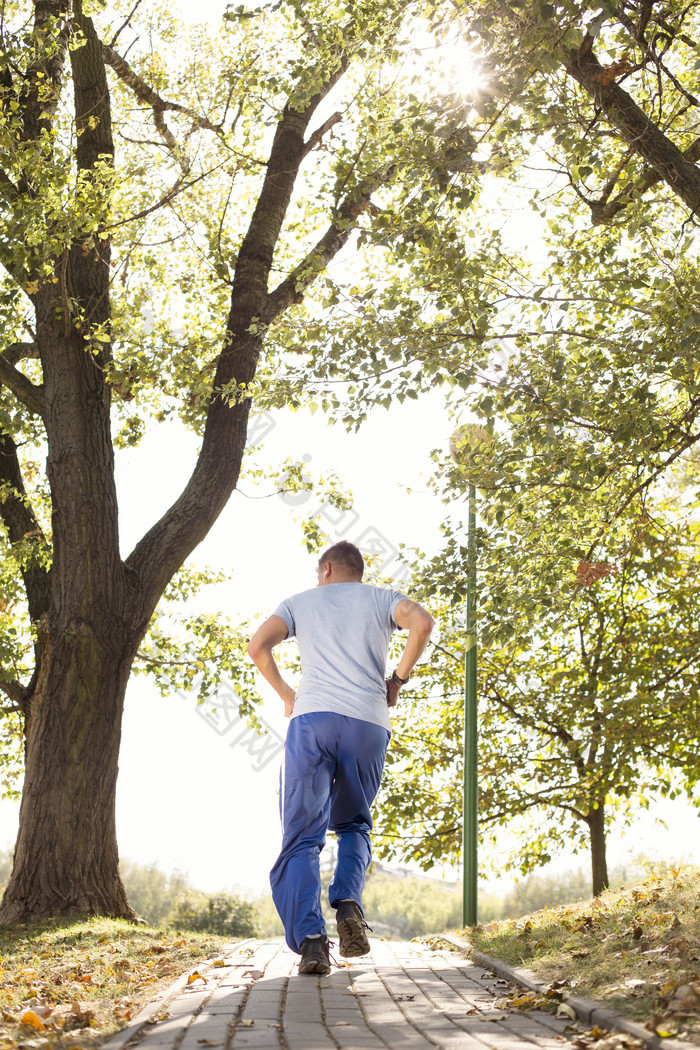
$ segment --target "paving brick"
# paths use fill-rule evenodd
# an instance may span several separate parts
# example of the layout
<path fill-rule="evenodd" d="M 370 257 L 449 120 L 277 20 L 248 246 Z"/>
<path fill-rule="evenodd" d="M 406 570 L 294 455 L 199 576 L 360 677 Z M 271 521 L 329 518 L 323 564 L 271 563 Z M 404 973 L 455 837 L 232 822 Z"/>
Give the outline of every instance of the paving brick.
<path fill-rule="evenodd" d="M 225 1018 L 218 1019 L 213 1024 L 211 1020 L 198 1018 L 187 1030 L 178 1050 L 203 1050 L 207 1046 L 225 1046 L 227 1038 L 228 1026 Z"/>
<path fill-rule="evenodd" d="M 173 1036 L 168 1037 L 152 1034 L 138 1041 L 139 1050 L 164 1050 L 173 1046 L 175 1040 Z"/>
<path fill-rule="evenodd" d="M 248 1001 L 243 1010 L 241 1016 L 246 1020 L 251 1020 L 278 1021 L 280 1014 L 280 1006 L 279 1002 L 260 1002 Z"/>
<path fill-rule="evenodd" d="M 260 1048 L 260 1050 L 276 1050 L 280 1045 L 280 1030 L 264 1026 L 251 1028 L 236 1026 L 230 1037 L 230 1045 L 235 1048 Z"/>
<path fill-rule="evenodd" d="M 284 1024 L 284 1038 L 291 1050 L 296 1048 L 315 1047 L 330 1047 L 335 1045 L 329 1033 L 322 1024 L 307 1022 L 290 1022 Z"/>
<path fill-rule="evenodd" d="M 161 1009 L 166 1010 L 170 1017 L 190 1016 L 198 1010 L 206 1000 L 208 1000 L 212 993 L 212 989 L 195 993 L 182 993 Z"/>
<path fill-rule="evenodd" d="M 291 1004 L 288 1002 L 285 1008 L 283 1016 L 284 1025 L 298 1023 L 313 1023 L 320 1024 L 323 1019 L 320 1003 L 307 1003 Z"/>
<path fill-rule="evenodd" d="M 239 1011 L 244 1000 L 243 994 L 226 994 L 228 995 L 213 996 L 208 1000 L 203 1009 L 209 1012 L 217 1011 L 222 1012 L 235 1013 Z"/>

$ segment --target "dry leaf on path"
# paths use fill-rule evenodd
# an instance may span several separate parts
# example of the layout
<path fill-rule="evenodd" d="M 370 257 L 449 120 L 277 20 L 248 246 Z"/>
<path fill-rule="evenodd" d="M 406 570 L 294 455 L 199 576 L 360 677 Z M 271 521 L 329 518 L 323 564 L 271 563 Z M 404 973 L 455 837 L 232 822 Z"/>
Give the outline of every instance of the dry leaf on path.
<path fill-rule="evenodd" d="M 560 1003 L 556 1012 L 556 1017 L 559 1018 L 565 1017 L 571 1020 L 576 1020 L 577 1016 L 573 1008 L 568 1003 Z"/>

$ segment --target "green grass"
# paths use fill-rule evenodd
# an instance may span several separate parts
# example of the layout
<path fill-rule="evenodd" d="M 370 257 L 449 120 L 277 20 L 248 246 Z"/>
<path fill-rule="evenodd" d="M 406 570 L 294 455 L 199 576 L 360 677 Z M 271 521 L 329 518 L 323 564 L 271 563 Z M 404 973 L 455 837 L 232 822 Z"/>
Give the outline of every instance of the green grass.
<path fill-rule="evenodd" d="M 0 1049 L 18 1046 L 45 1047 L 61 1046 L 65 1050 L 95 1047 L 102 1039 L 125 1025 L 151 998 L 185 972 L 206 959 L 218 956 L 228 940 L 210 935 L 156 930 L 119 920 L 78 918 L 57 920 L 0 928 Z"/>
<path fill-rule="evenodd" d="M 525 965 L 546 983 L 567 981 L 571 993 L 598 1000 L 617 1012 L 647 1024 L 650 1029 L 671 1034 L 687 1032 L 695 1041 L 700 1034 L 700 870 L 684 867 L 675 868 L 618 891 L 609 891 L 593 900 L 540 911 L 516 920 L 503 920 L 460 932 L 476 949 L 514 965 Z"/>

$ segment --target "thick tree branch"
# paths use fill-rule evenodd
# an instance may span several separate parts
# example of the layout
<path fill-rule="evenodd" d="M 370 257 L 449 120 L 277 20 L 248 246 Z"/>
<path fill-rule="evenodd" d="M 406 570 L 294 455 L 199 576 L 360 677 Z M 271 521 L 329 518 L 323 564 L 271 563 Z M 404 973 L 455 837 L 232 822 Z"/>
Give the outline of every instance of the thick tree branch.
<path fill-rule="evenodd" d="M 114 34 L 110 42 L 109 47 L 113 48 L 124 29 L 131 24 L 132 19 L 142 1 L 143 0 L 136 0 L 132 8 L 126 18 Z"/>
<path fill-rule="evenodd" d="M 43 133 L 49 130 L 58 104 L 70 34 L 70 3 L 65 0 L 36 0 L 35 9 L 33 37 L 36 42 L 36 58 L 27 68 L 20 96 L 20 108 L 23 118 L 23 137 L 25 141 L 38 141 Z M 54 53 L 43 54 L 47 41 L 51 40 L 55 25 L 59 25 L 59 32 Z M 47 83 L 53 87 L 52 95 L 47 95 Z"/>
<path fill-rule="evenodd" d="M 163 114 L 168 111 L 180 113 L 191 118 L 195 126 L 215 133 L 221 137 L 225 130 L 189 108 L 164 99 L 142 79 L 120 55 L 110 46 L 102 43 L 102 52 L 104 60 L 124 83 L 132 90 L 138 99 L 151 107 L 153 111 L 155 125 L 163 140 L 176 158 L 182 170 L 186 173 L 190 170 L 191 162 L 180 146 L 165 120 Z"/>
<path fill-rule="evenodd" d="M 606 196 L 605 192 L 599 200 L 595 201 L 584 198 L 585 202 L 590 208 L 593 225 L 598 225 L 611 222 L 618 214 L 655 185 L 662 181 L 660 173 L 652 168 L 645 166 L 636 184 L 628 187 L 610 201 L 609 195 L 618 179 L 612 180 Z M 696 139 L 684 153 L 686 159 L 694 164 L 700 159 L 700 139 Z"/>
<path fill-rule="evenodd" d="M 581 85 L 601 109 L 610 124 L 617 128 L 622 137 L 671 190 L 683 200 L 694 214 L 700 211 L 700 170 L 645 114 L 629 95 L 615 80 L 611 80 L 605 68 L 599 62 L 592 49 L 593 39 L 587 36 L 579 49 L 561 49 L 566 72 Z"/>
<path fill-rule="evenodd" d="M 3 692 L 12 701 L 15 706 L 11 709 L 5 708 L 0 708 L 3 713 L 20 712 L 24 712 L 29 691 L 26 686 L 22 686 L 16 679 L 8 682 L 0 681 L 0 692 Z"/>
<path fill-rule="evenodd" d="M 92 19 L 84 15 L 82 9 L 82 0 L 75 0 L 76 12 L 76 21 L 86 40 L 84 46 L 71 52 L 77 133 L 77 159 L 79 170 L 91 170 L 101 158 L 114 156 L 110 96 L 102 50 Z"/>
<path fill-rule="evenodd" d="M 154 123 L 156 128 L 164 141 L 175 157 L 184 175 L 188 174 L 191 168 L 191 160 L 187 153 L 181 148 L 172 132 L 166 122 L 163 116 L 163 110 L 154 107 L 153 111 Z"/>
<path fill-rule="evenodd" d="M 338 112 L 336 112 L 329 118 L 313 133 L 305 144 L 304 149 L 304 157 L 308 155 L 321 141 L 326 133 L 333 127 L 342 120 L 342 115 Z"/>
<path fill-rule="evenodd" d="M 46 408 L 43 388 L 35 385 L 15 367 L 11 360 L 4 353 L 0 355 L 0 383 L 10 390 L 27 409 L 43 418 Z"/>
<path fill-rule="evenodd" d="M 389 171 L 362 182 L 343 202 L 334 221 L 314 247 L 281 284 L 267 296 L 262 318 L 265 324 L 271 324 L 280 313 L 301 302 L 308 287 L 345 245 L 356 227 L 359 217 L 369 206 L 372 194 L 391 175 Z"/>
<path fill-rule="evenodd" d="M 9 345 L 5 350 L 1 356 L 12 365 L 16 365 L 18 361 L 28 358 L 39 358 L 39 352 L 36 343 L 24 342 L 18 342 Z"/>
<path fill-rule="evenodd" d="M 22 477 L 16 444 L 10 435 L 0 429 L 0 486 L 5 495 L 0 501 L 0 515 L 7 530 L 9 541 L 13 545 L 30 538 L 37 543 L 44 543 L 45 539 L 35 513 L 28 499 Z M 49 609 L 51 595 L 50 572 L 35 561 L 30 561 L 22 570 L 30 616 L 35 623 Z"/>
<path fill-rule="evenodd" d="M 305 151 L 306 131 L 314 113 L 347 68 L 347 58 L 339 54 L 335 71 L 328 75 L 320 90 L 298 110 L 288 103 L 283 110 L 273 140 L 260 193 L 237 258 L 231 293 L 230 309 L 222 349 L 217 366 L 200 455 L 192 475 L 179 499 L 140 541 L 126 561 L 126 567 L 137 584 L 139 599 L 135 613 L 138 629 L 144 629 L 167 582 L 195 546 L 204 538 L 226 503 L 237 482 L 245 446 L 250 402 L 244 393 L 254 378 L 263 338 L 253 322 L 262 317 L 268 297 L 268 285 L 272 262 Z"/>

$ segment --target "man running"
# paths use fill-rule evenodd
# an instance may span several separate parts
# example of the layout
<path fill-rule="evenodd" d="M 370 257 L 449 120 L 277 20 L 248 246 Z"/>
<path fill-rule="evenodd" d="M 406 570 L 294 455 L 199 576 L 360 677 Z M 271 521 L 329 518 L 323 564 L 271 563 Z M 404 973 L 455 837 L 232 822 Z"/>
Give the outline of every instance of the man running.
<path fill-rule="evenodd" d="M 330 973 L 329 944 L 322 912 L 319 858 L 329 826 L 337 836 L 337 863 L 329 889 L 330 904 L 335 910 L 341 955 L 354 958 L 370 952 L 361 902 L 365 876 L 371 860 L 371 807 L 380 784 L 390 732 L 389 707 L 394 706 L 429 638 L 434 621 L 425 609 L 399 592 L 363 584 L 364 561 L 358 548 L 345 540 L 330 547 L 318 562 L 318 587 L 297 594 L 283 602 L 250 639 L 248 653 L 264 677 L 281 697 L 291 721 L 287 732 L 281 782 L 282 849 L 270 875 L 274 902 L 284 925 L 287 945 L 300 956 L 299 973 Z M 283 678 L 271 652 L 276 644 L 296 636 L 301 658 L 302 679 L 297 692 Z M 408 629 L 406 644 L 395 671 L 386 680 L 386 660 L 392 631 Z"/>

